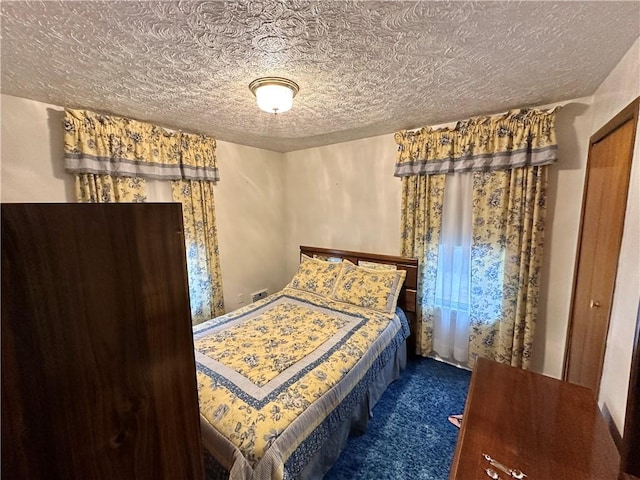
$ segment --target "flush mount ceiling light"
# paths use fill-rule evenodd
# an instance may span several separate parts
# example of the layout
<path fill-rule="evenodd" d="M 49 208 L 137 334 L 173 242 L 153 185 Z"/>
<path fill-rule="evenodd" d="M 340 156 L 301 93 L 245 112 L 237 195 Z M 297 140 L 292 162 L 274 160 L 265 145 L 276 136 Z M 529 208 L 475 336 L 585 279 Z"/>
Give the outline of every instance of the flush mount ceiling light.
<path fill-rule="evenodd" d="M 298 85 L 294 82 L 285 78 L 277 77 L 263 77 L 255 80 L 250 83 L 249 88 L 255 96 L 257 101 L 258 107 L 265 112 L 277 114 L 285 112 L 291 109 L 293 104 L 293 99 L 299 90 Z"/>

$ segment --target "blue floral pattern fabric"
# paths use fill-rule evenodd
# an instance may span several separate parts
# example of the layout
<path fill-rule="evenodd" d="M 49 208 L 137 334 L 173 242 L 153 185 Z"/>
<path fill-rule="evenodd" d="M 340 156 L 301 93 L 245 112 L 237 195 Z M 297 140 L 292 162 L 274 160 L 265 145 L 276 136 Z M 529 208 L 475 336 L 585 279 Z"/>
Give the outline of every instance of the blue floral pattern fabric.
<path fill-rule="evenodd" d="M 194 337 L 200 410 L 206 424 L 224 446 L 233 458 L 225 467 L 243 470 L 242 478 L 285 478 L 284 467 L 287 460 L 327 417 L 365 377 L 370 368 L 388 347 L 396 348 L 408 335 L 408 329 L 394 318 L 394 313 L 387 314 L 328 299 L 309 292 L 286 287 L 283 291 L 248 306 L 194 327 Z"/>
<path fill-rule="evenodd" d="M 433 339 L 433 330 L 435 314 L 436 282 L 438 259 L 438 249 L 442 220 L 445 180 L 445 175 L 419 175 L 402 177 L 401 232 L 401 255 L 419 258 L 418 271 L 418 303 L 416 341 L 416 353 L 425 356 L 430 355 L 432 351 Z"/>
<path fill-rule="evenodd" d="M 369 269 L 357 266 L 345 259 L 342 263 L 342 267 L 332 295 L 335 300 L 386 313 L 395 311 L 398 298 L 406 274 L 405 270 L 395 270 Z"/>
<path fill-rule="evenodd" d="M 479 356 L 527 369 L 530 364 L 537 312 L 543 247 L 546 204 L 547 166 L 474 174 L 473 223 L 473 241 L 471 255 L 471 312 L 470 357 L 472 361 Z"/>
<path fill-rule="evenodd" d="M 398 145 L 395 174 L 402 178 L 401 231 L 401 255 L 419 257 L 417 353 L 431 355 L 438 254 L 446 173 L 473 172 L 473 197 L 471 262 L 469 364 L 473 365 L 479 355 L 526 369 L 530 364 L 537 310 L 545 224 L 547 172 L 548 165 L 556 161 L 555 111 L 522 109 L 490 117 L 476 117 L 460 122 L 453 128 L 432 129 L 427 127 L 415 132 L 401 131 L 394 136 Z"/>
<path fill-rule="evenodd" d="M 555 131 L 555 109 L 547 112 L 534 109 L 516 109 L 503 115 L 481 116 L 458 122 L 454 128 L 446 128 L 432 129 L 426 126 L 418 131 L 400 131 L 395 134 L 395 139 L 398 144 L 395 175 L 401 177 L 420 175 L 436 175 L 453 173 L 506 170 L 531 166 L 549 165 L 557 161 L 557 145 Z"/>
<path fill-rule="evenodd" d="M 289 284 L 288 287 L 313 293 L 327 297 L 332 293 L 338 276 L 342 269 L 342 263 L 338 262 L 332 262 L 304 256 L 300 264 L 296 274 Z"/>

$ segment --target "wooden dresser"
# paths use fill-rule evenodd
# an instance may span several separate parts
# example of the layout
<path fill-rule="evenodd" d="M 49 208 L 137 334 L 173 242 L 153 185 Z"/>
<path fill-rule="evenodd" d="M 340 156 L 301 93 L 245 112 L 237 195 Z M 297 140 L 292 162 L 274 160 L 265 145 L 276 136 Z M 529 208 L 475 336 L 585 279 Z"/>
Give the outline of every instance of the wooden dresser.
<path fill-rule="evenodd" d="M 617 480 L 619 471 L 619 455 L 591 390 L 537 374 L 479 358 L 472 376 L 470 388 L 450 475 L 450 480 L 486 480 L 491 478 L 485 469 L 490 468 L 503 480 L 514 478 L 491 465 L 483 456 L 484 452 L 500 463 L 527 475 L 525 480 Z"/>
<path fill-rule="evenodd" d="M 180 204 L 3 204 L 1 213 L 2 283 L 1 351 L 2 363 L 2 478 L 17 480 L 117 479 L 122 480 L 202 480 L 203 470 L 196 379 Z"/>

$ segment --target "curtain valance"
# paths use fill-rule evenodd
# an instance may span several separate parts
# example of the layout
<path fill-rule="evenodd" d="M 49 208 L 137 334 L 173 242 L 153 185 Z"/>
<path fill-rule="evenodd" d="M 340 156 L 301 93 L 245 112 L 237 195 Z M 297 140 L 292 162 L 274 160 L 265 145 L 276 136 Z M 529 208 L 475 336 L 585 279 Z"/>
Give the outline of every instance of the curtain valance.
<path fill-rule="evenodd" d="M 398 149 L 395 171 L 395 176 L 428 175 L 458 172 L 503 170 L 527 166 L 538 166 L 552 164 L 557 160 L 557 149 L 555 129 L 555 114 L 557 108 L 546 112 L 533 109 L 523 109 L 510 111 L 506 114 L 487 117 L 474 117 L 468 120 L 459 122 L 454 128 L 445 128 L 434 130 L 428 127 L 415 131 L 401 131 L 394 134 Z"/>
<path fill-rule="evenodd" d="M 139 177 L 172 180 L 193 180 L 218 181 L 219 177 L 215 153 L 216 145 L 215 139 L 203 135 L 169 131 L 154 125 L 121 117 L 102 115 L 91 111 L 66 109 L 64 118 L 65 168 L 67 172 L 78 174 L 87 173 L 120 177 Z"/>

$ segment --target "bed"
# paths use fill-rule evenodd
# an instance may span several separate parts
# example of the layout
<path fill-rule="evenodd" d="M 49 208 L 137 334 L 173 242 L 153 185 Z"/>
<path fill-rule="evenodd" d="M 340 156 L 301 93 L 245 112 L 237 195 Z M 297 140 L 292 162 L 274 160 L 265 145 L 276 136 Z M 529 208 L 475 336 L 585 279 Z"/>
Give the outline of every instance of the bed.
<path fill-rule="evenodd" d="M 406 365 L 407 345 L 416 308 L 417 259 L 310 247 L 300 247 L 301 263 L 296 275 L 283 290 L 235 311 L 194 327 L 194 341 L 202 436 L 205 449 L 205 471 L 208 479 L 227 478 L 234 480 L 306 480 L 322 478 L 340 454 L 350 433 L 363 433 L 372 409 L 390 382 L 397 378 Z"/>

